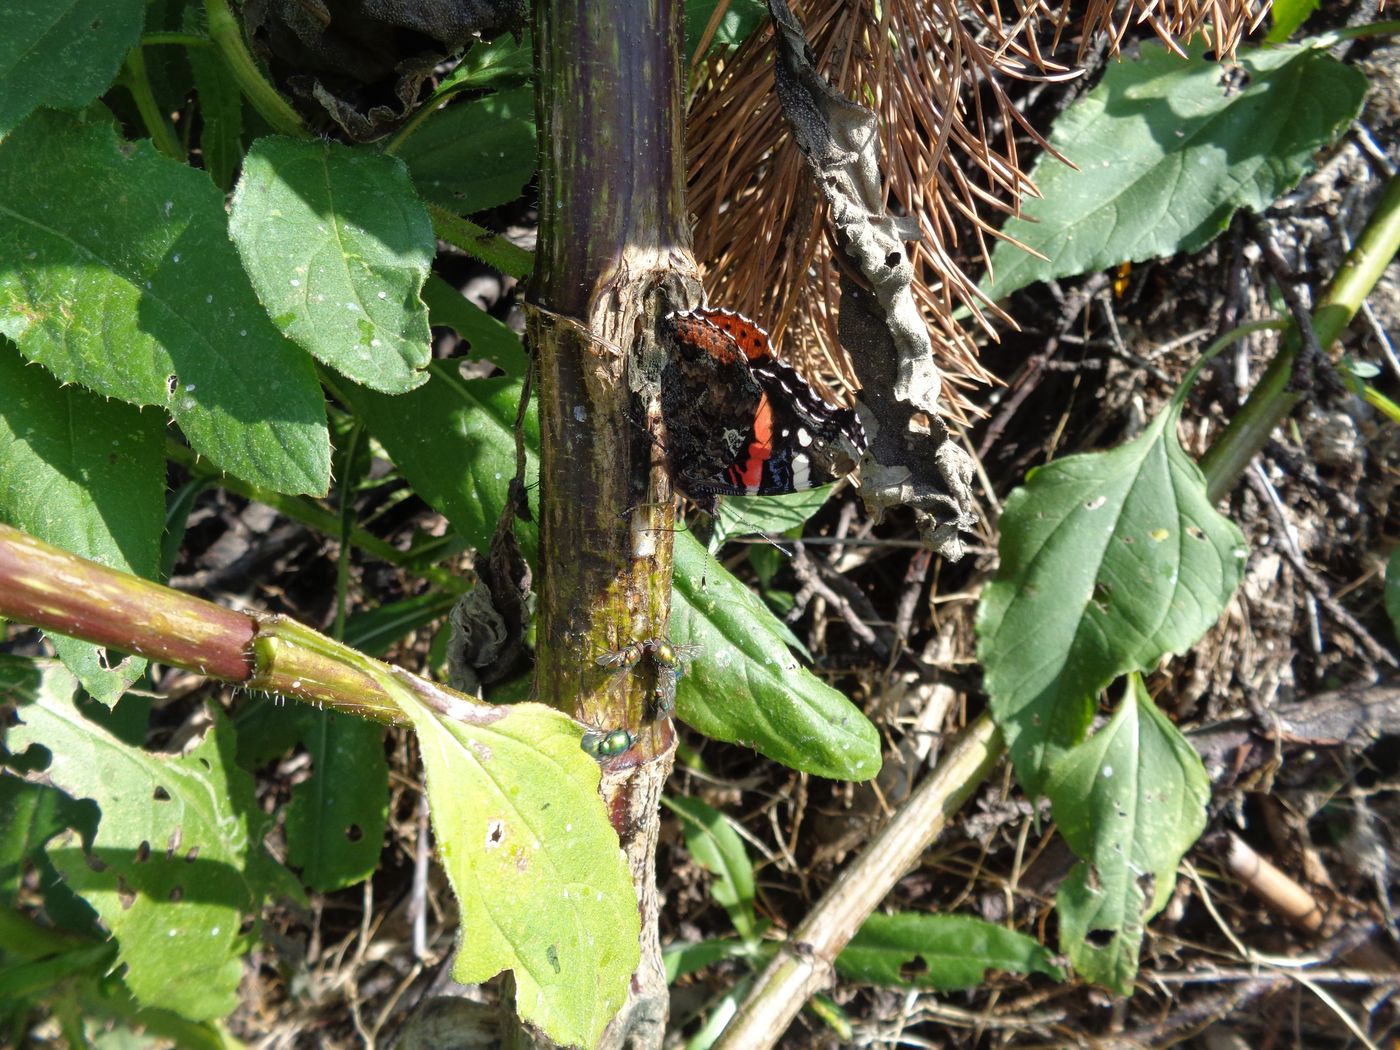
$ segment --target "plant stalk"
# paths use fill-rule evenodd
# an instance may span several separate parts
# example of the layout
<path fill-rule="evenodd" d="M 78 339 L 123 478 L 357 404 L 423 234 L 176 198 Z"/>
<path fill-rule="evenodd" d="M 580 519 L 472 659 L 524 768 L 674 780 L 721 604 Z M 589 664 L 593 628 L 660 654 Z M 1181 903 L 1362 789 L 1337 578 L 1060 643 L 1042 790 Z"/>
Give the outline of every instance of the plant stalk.
<path fill-rule="evenodd" d="M 428 208 L 437 237 L 510 276 L 523 280 L 529 277 L 535 264 L 533 255 L 500 235 L 492 232 L 435 204 L 429 203 Z"/>
<path fill-rule="evenodd" d="M 530 333 L 538 363 L 541 445 L 536 697 L 592 726 L 637 733 L 642 762 L 618 777 L 605 777 L 602 789 L 629 862 L 642 916 L 641 963 L 624 1006 L 603 1036 L 603 1048 L 661 1046 L 669 1000 L 660 954 L 653 856 L 660 822 L 657 800 L 673 759 L 669 721 L 649 722 L 647 668 L 620 673 L 598 666 L 598 656 L 644 638 L 664 636 L 669 618 L 675 508 L 662 455 L 647 433 L 660 411 L 655 378 L 644 375 L 663 285 L 694 279 L 685 206 L 683 81 L 679 45 L 684 38 L 680 0 L 536 0 L 534 30 L 537 129 L 540 148 L 540 230 L 530 294 Z"/>
<path fill-rule="evenodd" d="M 210 38 L 218 48 L 239 86 L 255 109 L 272 128 L 279 133 L 298 138 L 312 137 L 300 117 L 292 107 L 263 76 L 245 44 L 240 24 L 229 7 L 227 0 L 204 0 Z"/>
<path fill-rule="evenodd" d="M 161 112 L 151 87 L 141 45 L 137 44 L 127 55 L 121 81 L 129 89 L 144 124 L 156 148 L 168 156 L 183 163 L 185 159 L 184 152 L 168 119 Z"/>
<path fill-rule="evenodd" d="M 831 983 L 834 960 L 879 903 L 907 873 L 1000 760 L 1005 751 L 1001 735 L 986 713 L 973 722 L 893 817 L 842 874 L 813 911 L 802 922 L 762 974 L 739 1011 L 714 1046 L 715 1050 L 760 1050 L 775 1044 L 810 997 Z"/>
<path fill-rule="evenodd" d="M 380 684 L 382 675 L 392 675 L 431 711 L 462 722 L 495 718 L 488 705 L 378 661 L 283 616 L 238 612 L 74 555 L 0 522 L 0 616 L 125 652 L 130 652 L 250 689 L 264 691 L 390 724 L 404 722 L 398 703 Z"/>
<path fill-rule="evenodd" d="M 1287 333 L 1277 354 L 1241 408 L 1199 463 L 1207 479 L 1208 496 L 1214 502 L 1224 497 L 1280 424 L 1306 395 L 1288 388 L 1301 341 L 1296 329 Z M 1311 321 L 1319 343 L 1326 351 L 1337 341 L 1400 248 L 1400 175 L 1392 176 L 1372 216 L 1314 310 Z"/>

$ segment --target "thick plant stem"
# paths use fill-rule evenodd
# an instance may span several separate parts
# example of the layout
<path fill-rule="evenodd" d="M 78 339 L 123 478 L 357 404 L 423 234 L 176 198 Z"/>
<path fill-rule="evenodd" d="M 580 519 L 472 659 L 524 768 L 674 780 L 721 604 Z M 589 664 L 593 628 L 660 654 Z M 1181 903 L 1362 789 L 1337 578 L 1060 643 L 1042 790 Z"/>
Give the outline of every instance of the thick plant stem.
<path fill-rule="evenodd" d="M 1287 334 L 1279 351 L 1244 404 L 1199 464 L 1207 477 L 1208 495 L 1214 501 L 1223 497 L 1280 424 L 1301 401 L 1305 393 L 1288 389 L 1300 343 L 1296 330 Z M 1392 176 L 1371 218 L 1313 312 L 1312 323 L 1318 342 L 1325 351 L 1339 338 L 1400 247 L 1400 175 Z"/>
<path fill-rule="evenodd" d="M 674 509 L 660 452 L 644 428 L 657 411 L 654 380 L 645 367 L 663 286 L 694 277 L 684 205 L 680 0 L 537 0 L 535 22 L 541 225 L 531 290 L 530 332 L 537 355 L 541 449 L 536 696 L 597 728 L 624 728 L 638 735 L 638 764 L 616 777 L 605 776 L 603 789 L 630 864 L 642 914 L 642 961 L 628 998 L 601 1045 L 660 1046 L 668 996 L 660 961 L 653 855 L 659 822 L 656 799 L 671 762 L 669 722 L 652 722 L 647 703 L 648 668 L 618 672 L 598 664 L 598 657 L 640 639 L 665 635 L 669 615 Z"/>
<path fill-rule="evenodd" d="M 0 617 L 9 618 L 125 652 L 130 652 L 257 691 L 264 691 L 388 724 L 404 721 L 400 705 L 380 683 L 382 675 L 394 675 L 429 711 L 464 722 L 496 717 L 490 708 L 469 697 L 398 670 L 282 616 L 235 611 L 74 555 L 0 522 Z"/>

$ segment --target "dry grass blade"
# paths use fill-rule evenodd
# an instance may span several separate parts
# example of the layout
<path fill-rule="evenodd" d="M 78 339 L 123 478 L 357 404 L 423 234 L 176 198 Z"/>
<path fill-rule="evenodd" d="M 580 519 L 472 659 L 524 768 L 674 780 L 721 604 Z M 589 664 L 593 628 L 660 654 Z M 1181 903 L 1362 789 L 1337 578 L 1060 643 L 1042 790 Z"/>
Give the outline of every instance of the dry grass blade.
<path fill-rule="evenodd" d="M 1136 23 L 1147 23 L 1167 46 L 1180 51 L 1178 43 L 1204 34 L 1219 54 L 1229 56 L 1234 54 L 1245 34 L 1255 29 L 1269 9 L 1270 3 L 1265 0 L 1130 0 L 1091 0 L 1084 15 L 1080 51 L 1081 57 L 1091 40 L 1100 33 L 1106 34 L 1114 51 L 1130 26 Z M 1067 0 L 1060 11 L 1062 17 L 1070 6 Z"/>

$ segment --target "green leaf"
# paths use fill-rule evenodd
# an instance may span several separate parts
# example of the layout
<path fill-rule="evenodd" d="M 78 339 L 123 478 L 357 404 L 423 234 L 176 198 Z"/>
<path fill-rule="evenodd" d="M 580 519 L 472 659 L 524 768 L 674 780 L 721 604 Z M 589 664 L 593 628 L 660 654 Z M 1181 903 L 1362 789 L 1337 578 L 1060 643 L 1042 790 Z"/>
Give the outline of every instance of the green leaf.
<path fill-rule="evenodd" d="M 0 34 L 0 139 L 14 129 L 29 114 L 38 108 L 79 109 L 109 88 L 126 55 L 139 39 L 144 19 L 144 4 L 138 0 L 61 0 L 58 4 L 41 0 L 11 0 L 4 7 L 4 32 Z"/>
<path fill-rule="evenodd" d="M 456 596 L 450 593 L 432 591 L 356 613 L 347 619 L 344 639 L 345 643 L 364 653 L 382 658 L 393 645 L 413 632 L 447 616 L 456 600 Z"/>
<path fill-rule="evenodd" d="M 599 794 L 600 767 L 580 748 L 581 727 L 559 712 L 534 702 L 482 712 L 476 721 L 444 721 L 406 696 L 399 701 L 415 726 L 422 752 L 433 822 L 443 863 L 460 904 L 462 937 L 452 976 L 462 984 L 480 983 L 509 968 L 515 976 L 517 1013 L 558 1043 L 593 1046 L 626 998 L 631 977 L 640 961 L 640 920 L 628 866 Z"/>
<path fill-rule="evenodd" d="M 675 563 L 670 630 L 673 641 L 702 646 L 678 688 L 677 714 L 683 721 L 709 737 L 746 746 L 791 768 L 832 779 L 867 780 L 880 769 L 880 738 L 874 726 L 847 698 L 799 665 L 784 640 L 785 627 L 751 590 L 717 565 L 693 537 L 679 533 L 675 539 Z"/>
<path fill-rule="evenodd" d="M 295 786 L 286 813 L 288 862 L 301 869 L 303 881 L 322 892 L 363 881 L 379 863 L 387 814 L 388 769 L 384 756 L 382 728 L 370 722 L 294 704 L 265 700 L 247 704 L 236 716 L 239 763 L 253 770 L 300 743 L 312 758 L 312 775 Z M 408 633 L 446 615 L 455 600 L 451 594 L 427 593 L 348 617 L 344 641 L 365 654 L 381 656 Z"/>
<path fill-rule="evenodd" d="M 199 100 L 200 128 L 200 150 L 204 168 L 219 188 L 226 192 L 232 187 L 235 173 L 243 155 L 242 93 L 221 52 L 214 47 L 189 47 L 187 54 Z M 192 7 L 185 9 L 183 25 L 186 32 L 207 33 L 206 21 L 201 8 Z"/>
<path fill-rule="evenodd" d="M 178 756 L 153 754 L 124 744 L 81 714 L 74 702 L 76 681 L 56 667 L 46 674 L 39 700 L 19 707 L 20 723 L 9 731 L 16 749 L 39 743 L 53 754 L 46 778 L 75 798 L 92 798 L 101 806 L 102 817 L 90 855 L 74 837 L 51 842 L 47 852 L 70 886 L 92 905 L 117 942 L 126 985 L 143 1005 L 169 1009 L 196 1021 L 225 1015 L 236 1006 L 245 940 L 239 929 L 244 919 L 257 916 L 265 895 L 285 878 L 261 847 L 265 820 L 254 795 L 252 779 L 232 762 L 233 735 L 216 707 L 213 726 L 195 750 Z"/>
<path fill-rule="evenodd" d="M 153 580 L 158 575 L 165 478 L 163 421 L 158 414 L 101 398 L 76 387 L 61 387 L 46 370 L 27 364 L 9 341 L 0 336 L 0 476 L 0 519 L 55 545 L 108 566 Z M 110 707 L 145 670 L 147 660 L 132 656 L 109 660 L 105 648 L 59 635 L 50 635 L 61 658 L 92 696 Z"/>
<path fill-rule="evenodd" d="M 251 771 L 256 770 L 301 742 L 303 736 L 312 733 L 317 713 L 314 707 L 298 703 L 289 703 L 283 698 L 275 696 L 256 696 L 248 699 L 236 713 L 233 720 L 237 739 L 237 759 L 241 767 Z"/>
<path fill-rule="evenodd" d="M 876 729 L 847 698 L 798 665 L 784 641 L 786 629 L 754 593 L 715 563 L 692 536 L 677 533 L 671 631 L 674 641 L 701 644 L 702 652 L 679 683 L 678 715 L 699 731 L 716 739 L 743 744 L 792 768 L 836 779 L 869 779 L 880 769 L 880 741 Z M 429 366 L 434 378 L 420 389 L 393 398 L 360 388 L 346 387 L 341 393 L 419 495 L 442 514 L 465 539 L 482 550 L 487 547 L 515 468 L 513 430 L 520 386 L 514 379 L 464 380 L 448 362 Z M 528 453 L 527 486 L 533 492 L 537 479 L 538 428 L 532 407 L 525 426 Z M 535 558 L 538 540 L 537 526 L 519 521 L 515 526 L 527 558 Z"/>
<path fill-rule="evenodd" d="M 299 735 L 312 760 L 312 775 L 294 786 L 286 812 L 287 863 L 300 870 L 304 882 L 317 892 L 331 892 L 360 882 L 373 873 L 379 862 L 388 812 L 388 768 L 384 753 L 383 726 L 335 711 L 315 711 Z"/>
<path fill-rule="evenodd" d="M 721 500 L 709 546 L 712 551 L 717 550 L 730 539 L 751 534 L 783 534 L 797 530 L 822 508 L 830 495 L 832 486 L 827 485 L 804 491 L 776 496 L 730 496 Z"/>
<path fill-rule="evenodd" d="M 1079 973 L 1126 996 L 1132 989 L 1145 922 L 1160 911 L 1171 897 L 1178 862 L 1204 830 L 1211 783 L 1196 752 L 1147 695 L 1139 676 L 1132 675 L 1121 707 L 1106 727 L 1056 762 L 1046 785 L 1057 824 L 1068 845 L 1082 859 L 1062 884 L 1057 898 L 1061 947 Z"/>
<path fill-rule="evenodd" d="M 410 390 L 427 380 L 422 370 L 431 358 L 427 310 L 419 296 L 437 247 L 430 219 L 414 193 L 404 165 L 398 159 L 334 143 L 271 137 L 258 140 L 249 151 L 233 200 L 229 228 L 254 288 L 276 326 L 326 365 L 373 389 L 395 394 Z"/>
<path fill-rule="evenodd" d="M 42 957 L 33 962 L 0 966 L 0 1003 L 12 1003 L 42 1001 L 71 979 L 95 978 L 111 968 L 115 952 L 111 944 L 95 944 Z"/>
<path fill-rule="evenodd" d="M 463 380 L 454 362 L 435 362 L 428 368 L 432 380 L 416 390 L 392 397 L 360 387 L 342 386 L 341 397 L 365 424 L 419 496 L 447 517 L 459 534 L 478 549 L 486 550 L 515 471 L 514 423 L 519 403 L 520 381 L 508 379 Z M 527 485 L 533 493 L 537 486 L 537 425 L 532 401 L 529 422 Z M 537 526 L 517 521 L 515 529 L 529 559 L 537 551 Z"/>
<path fill-rule="evenodd" d="M 189 517 L 195 508 L 200 494 L 208 487 L 214 483 L 212 477 L 202 476 L 192 479 L 169 493 L 167 500 L 164 531 L 161 546 L 159 582 L 167 582 L 174 572 L 184 541 Z"/>
<path fill-rule="evenodd" d="M 707 50 L 707 54 L 723 49 L 730 50 L 741 44 L 763 20 L 767 14 L 767 6 L 757 0 L 730 0 Z M 687 64 L 691 61 L 718 4 L 718 0 L 696 0 L 686 4 L 686 50 L 682 58 Z"/>
<path fill-rule="evenodd" d="M 1400 640 L 1400 544 L 1391 553 L 1387 565 L 1385 577 L 1384 598 L 1385 606 L 1397 639 Z"/>
<path fill-rule="evenodd" d="M 466 51 L 457 67 L 440 83 L 435 93 L 437 97 L 469 89 L 519 87 L 533 76 L 533 58 L 530 34 L 526 31 L 518 41 L 509 32 L 489 41 L 478 41 Z"/>
<path fill-rule="evenodd" d="M 78 829 L 90 837 L 96 826 L 96 809 L 89 803 L 80 803 L 49 785 L 31 782 L 6 773 L 0 773 L 0 902 L 8 909 L 16 906 L 26 864 L 35 860 L 49 840 L 69 828 Z M 4 694 L 10 700 L 14 694 Z"/>
<path fill-rule="evenodd" d="M 666 946 L 662 952 L 667 983 L 672 984 L 680 977 L 698 971 L 725 959 L 754 957 L 756 952 L 762 952 L 764 948 L 736 938 L 716 938 L 693 942 L 677 942 Z"/>
<path fill-rule="evenodd" d="M 407 163 L 415 185 L 424 199 L 463 216 L 516 200 L 538 166 L 534 118 L 534 91 L 529 88 L 493 94 L 484 98 L 451 104 L 432 116 L 401 148 L 398 155 Z"/>
<path fill-rule="evenodd" d="M 1033 795 L 1040 793 L 1050 762 L 1081 741 L 1093 715 L 1096 694 L 1122 673 L 1153 667 L 1166 653 L 1185 651 L 1218 619 L 1241 577 L 1245 553 L 1241 531 L 1211 506 L 1200 470 L 1178 444 L 1175 433 L 1181 410 L 1180 394 L 1138 438 L 1111 452 L 1071 456 L 1034 470 L 1008 500 L 1001 522 L 1000 565 L 995 580 L 985 589 L 978 615 L 979 652 L 994 719 L 1005 735 L 1021 784 Z"/>
<path fill-rule="evenodd" d="M 15 340 L 26 357 L 42 364 L 61 379 L 136 405 L 160 405 L 174 417 L 195 450 L 239 478 L 282 492 L 323 494 L 328 484 L 329 454 L 324 403 L 312 361 L 277 332 L 256 300 L 228 238 L 223 196 L 207 176 L 158 154 L 147 142 L 123 143 L 104 111 L 96 109 L 82 119 L 42 110 L 0 143 L 0 332 Z"/>
<path fill-rule="evenodd" d="M 933 988 L 944 992 L 976 987 L 984 981 L 987 970 L 994 969 L 1015 973 L 1039 973 L 1062 980 L 1061 970 L 1053 964 L 1050 952 L 1030 937 L 971 916 L 913 913 L 885 914 L 872 914 L 835 960 L 838 972 L 849 980 L 886 986 Z"/>
<path fill-rule="evenodd" d="M 753 869 L 742 840 L 723 814 L 697 799 L 684 796 L 662 798 L 663 803 L 680 817 L 688 849 L 693 859 L 716 877 L 711 888 L 711 897 L 725 909 L 736 932 L 746 941 L 754 941 L 758 931 L 756 918 L 753 910 L 754 892 Z"/>
<path fill-rule="evenodd" d="M 1366 90 L 1365 76 L 1318 49 L 1302 46 L 1242 50 L 1238 59 L 1247 82 L 1236 87 L 1230 68 L 1204 56 L 1205 44 L 1191 46 L 1189 59 L 1176 56 L 1158 43 L 1143 43 L 1139 58 L 1111 64 L 1100 84 L 1058 118 L 1049 142 L 1079 168 L 1075 171 L 1045 153 L 1031 173 L 1043 196 L 1024 202 L 1023 217 L 1007 220 L 1002 232 L 1048 257 L 1039 260 L 1011 243 L 998 242 L 992 254 L 987 293 L 997 300 L 1033 282 L 1199 249 L 1226 228 L 1235 211 L 1243 206 L 1259 213 L 1296 184 L 1317 151 L 1332 142 L 1358 113 Z"/>
<path fill-rule="evenodd" d="M 489 360 L 511 377 L 519 377 L 524 374 L 528 361 L 519 336 L 505 325 L 481 309 L 436 275 L 431 275 L 423 288 L 423 300 L 428 305 L 431 325 L 451 327 L 468 346 L 453 356 Z"/>
<path fill-rule="evenodd" d="M 1301 26 L 1319 5 L 1319 0 L 1274 0 L 1270 10 L 1273 23 L 1265 38 L 1265 43 L 1276 44 L 1283 43 Z"/>

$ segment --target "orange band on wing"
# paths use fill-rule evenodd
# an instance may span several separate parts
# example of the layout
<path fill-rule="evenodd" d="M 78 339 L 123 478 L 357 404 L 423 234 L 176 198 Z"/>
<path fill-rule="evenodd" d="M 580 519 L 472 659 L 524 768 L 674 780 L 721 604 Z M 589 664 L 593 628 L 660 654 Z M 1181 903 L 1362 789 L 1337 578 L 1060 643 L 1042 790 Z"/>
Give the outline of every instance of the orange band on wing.
<path fill-rule="evenodd" d="M 761 395 L 752 426 L 753 441 L 749 445 L 748 455 L 742 465 L 737 464 L 729 469 L 732 483 L 756 490 L 762 482 L 764 465 L 771 457 L 773 452 L 772 412 L 767 393 Z"/>

